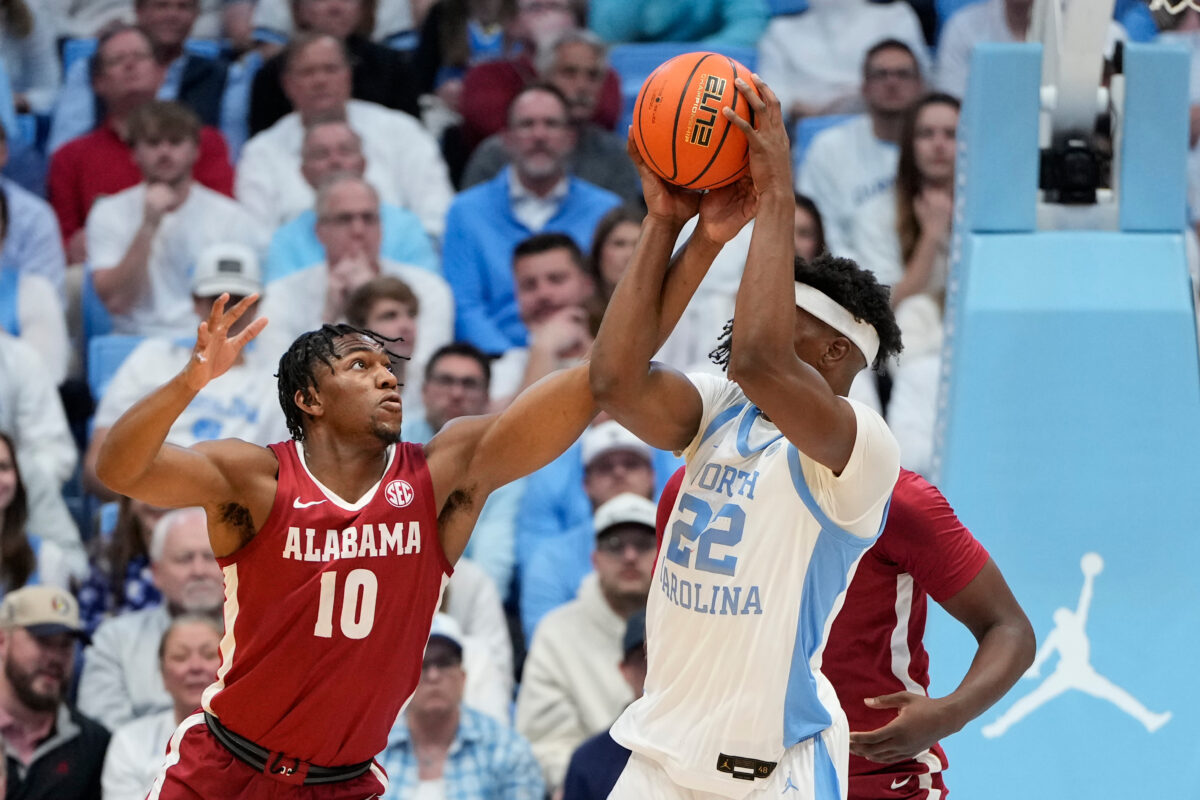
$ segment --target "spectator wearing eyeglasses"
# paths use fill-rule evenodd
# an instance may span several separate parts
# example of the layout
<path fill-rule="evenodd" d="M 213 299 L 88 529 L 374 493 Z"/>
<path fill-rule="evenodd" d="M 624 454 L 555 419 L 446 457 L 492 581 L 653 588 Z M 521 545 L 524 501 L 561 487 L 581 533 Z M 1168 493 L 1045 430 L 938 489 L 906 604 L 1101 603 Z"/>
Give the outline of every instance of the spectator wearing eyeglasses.
<path fill-rule="evenodd" d="M 538 625 L 547 614 L 575 598 L 584 579 L 592 569 L 593 553 L 597 547 L 593 516 L 599 508 L 617 496 L 630 493 L 653 500 L 656 481 L 653 449 L 615 421 L 607 420 L 590 427 L 581 438 L 582 487 L 592 512 L 584 522 L 547 535 L 539 535 L 519 527 L 523 564 L 520 603 L 522 626 L 526 641 L 532 641 Z"/>
<path fill-rule="evenodd" d="M 338 173 L 350 173 L 363 177 L 366 171 L 366 162 L 361 138 L 344 119 L 319 119 L 306 128 L 301 149 L 300 171 L 306 183 L 315 192 L 326 179 Z M 324 253 L 316 232 L 317 221 L 315 209 L 310 207 L 276 229 L 271 239 L 264 270 L 264 281 L 268 283 L 323 260 Z M 423 229 L 419 217 L 406 209 L 381 200 L 381 255 L 392 260 L 423 267 L 440 273 L 440 259 L 429 236 Z"/>
<path fill-rule="evenodd" d="M 542 778 L 528 742 L 514 731 L 463 702 L 470 666 L 469 641 L 452 618 L 440 613 L 435 617 L 422 664 L 421 678 L 408 705 L 391 730 L 387 747 L 378 759 L 388 773 L 390 785 L 383 800 L 406 798 L 452 798 L 456 800 L 542 800 L 545 794 Z"/>
<path fill-rule="evenodd" d="M 851 232 L 856 214 L 874 197 L 889 190 L 894 185 L 898 156 L 898 142 L 905 115 L 923 92 L 923 81 L 918 60 L 909 45 L 897 39 L 884 39 L 871 47 L 864 58 L 862 74 L 862 97 L 867 113 L 817 133 L 807 151 L 796 178 L 796 190 L 812 199 L 822 214 L 829 251 L 836 257 L 854 257 Z"/>
<path fill-rule="evenodd" d="M 300 334 L 326 324 L 346 321 L 349 296 L 357 289 L 380 275 L 389 275 L 400 279 L 411 288 L 422 310 L 417 326 L 416 344 L 412 357 L 417 363 L 425 363 L 436 348 L 451 340 L 454 316 L 454 299 L 446 282 L 439 276 L 424 268 L 392 261 L 381 256 L 381 222 L 379 197 L 372 185 L 352 172 L 331 175 L 320 187 L 316 201 L 317 235 L 325 252 L 325 261 L 306 267 L 272 283 L 262 312 L 271 321 L 261 336 L 266 351 L 279 357 Z"/>
<path fill-rule="evenodd" d="M 222 380 L 209 383 L 174 422 L 166 440 L 175 446 L 188 447 L 202 441 L 224 438 L 237 438 L 260 444 L 287 439 L 287 428 L 275 392 L 262 390 L 272 385 L 277 359 L 265 354 L 257 342 L 252 342 L 239 356 Z M 113 423 L 137 401 L 172 378 L 191 357 L 195 334 L 190 337 L 163 336 L 146 338 L 121 363 L 99 401 L 93 421 L 93 433 L 85 455 L 83 476 L 85 487 L 99 498 L 114 499 L 118 497 L 95 477 L 95 461 Z M 207 319 L 215 302 L 223 292 L 230 295 L 230 304 L 263 289 L 258 260 L 251 248 L 235 243 L 217 243 L 206 248 L 197 259 L 191 286 L 192 311 L 198 319 Z M 234 332 L 242 330 L 256 318 L 259 303 L 253 306 L 235 323 Z"/>
<path fill-rule="evenodd" d="M 567 169 L 577 138 L 570 121 L 569 104 L 560 91 L 550 86 L 533 86 L 520 92 L 510 106 L 505 139 L 512 163 L 491 180 L 466 190 L 456 197 L 447 216 L 443 260 L 444 272 L 453 289 L 459 312 L 456 336 L 493 355 L 528 344 L 528 331 L 519 308 L 513 272 L 514 247 L 535 234 L 556 233 L 567 235 L 580 250 L 588 246 L 599 219 L 621 200 L 617 195 L 571 175 Z"/>
<path fill-rule="evenodd" d="M 516 729 L 529 740 L 551 790 L 562 784 L 570 757 L 583 741 L 605 729 L 635 697 L 619 666 L 623 659 L 623 641 L 628 618 L 645 608 L 652 577 L 655 554 L 655 504 L 644 496 L 630 492 L 618 495 L 597 508 L 594 519 L 595 551 L 592 557 L 594 572 L 585 578 L 575 599 L 547 615 L 540 623 L 528 655 L 517 700 Z"/>
<path fill-rule="evenodd" d="M 425 365 L 420 395 L 424 407 L 422 414 L 414 413 L 407 404 L 406 391 L 403 436 L 406 441 L 426 443 L 450 421 L 459 417 L 484 414 L 488 410 L 491 379 L 491 359 L 471 344 L 455 341 L 436 350 Z M 494 582 L 501 598 L 509 594 L 516 557 L 514 540 L 517 509 L 525 484 L 523 479 L 495 490 L 487 499 L 464 555 L 483 569 Z M 450 589 L 453 597 L 453 577 Z"/>
<path fill-rule="evenodd" d="M 808 7 L 804 13 L 773 16 L 757 45 L 759 57 L 758 71 L 763 80 L 775 91 L 786 114 L 792 119 L 816 115 L 854 113 L 862 111 L 861 66 L 868 49 L 888 36 L 905 42 L 917 57 L 924 69 L 928 69 L 930 58 L 916 11 L 907 3 L 878 3 L 867 0 L 807 0 Z"/>

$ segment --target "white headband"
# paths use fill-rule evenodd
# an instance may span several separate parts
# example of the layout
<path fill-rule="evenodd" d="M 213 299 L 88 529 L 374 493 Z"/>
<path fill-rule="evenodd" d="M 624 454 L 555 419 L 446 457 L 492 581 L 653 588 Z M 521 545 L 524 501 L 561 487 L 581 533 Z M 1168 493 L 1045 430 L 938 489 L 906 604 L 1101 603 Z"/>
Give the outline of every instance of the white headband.
<path fill-rule="evenodd" d="M 879 349 L 879 335 L 872 325 L 857 319 L 847 310 L 824 293 L 804 283 L 794 282 L 795 304 L 832 327 L 855 344 L 865 357 L 868 368 L 873 364 Z"/>

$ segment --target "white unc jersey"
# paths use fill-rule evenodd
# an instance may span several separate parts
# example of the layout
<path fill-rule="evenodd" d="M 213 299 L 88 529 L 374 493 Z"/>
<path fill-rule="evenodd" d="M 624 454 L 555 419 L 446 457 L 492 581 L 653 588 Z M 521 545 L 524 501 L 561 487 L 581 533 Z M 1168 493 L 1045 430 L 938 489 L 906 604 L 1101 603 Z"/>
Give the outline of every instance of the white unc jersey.
<path fill-rule="evenodd" d="M 743 393 L 737 385 L 723 377 L 688 375 L 703 398 L 704 410 L 697 434 L 684 453 L 687 471 L 664 533 L 648 601 L 646 627 L 649 667 L 644 694 L 623 713 L 610 732 L 618 743 L 660 764 L 676 785 L 733 798 L 744 797 L 764 782 L 788 748 L 822 733 L 842 714 L 834 689 L 820 672 L 824 642 L 859 558 L 879 535 L 899 466 L 898 446 L 882 419 L 867 407 L 850 400 L 857 417 L 856 441 L 850 460 L 840 476 L 800 453 Z M 845 760 L 847 744 L 843 741 L 825 761 Z"/>

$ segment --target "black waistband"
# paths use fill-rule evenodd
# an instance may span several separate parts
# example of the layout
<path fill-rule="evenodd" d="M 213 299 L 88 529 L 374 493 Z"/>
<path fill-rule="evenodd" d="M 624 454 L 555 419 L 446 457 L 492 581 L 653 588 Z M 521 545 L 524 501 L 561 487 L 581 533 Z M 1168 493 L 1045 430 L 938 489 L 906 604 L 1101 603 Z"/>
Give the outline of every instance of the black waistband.
<path fill-rule="evenodd" d="M 238 759 L 262 773 L 289 776 L 299 772 L 304 774 L 303 784 L 308 785 L 334 783 L 353 779 L 365 774 L 372 764 L 371 760 L 357 764 L 338 767 L 323 767 L 271 751 L 235 733 L 222 725 L 216 717 L 205 711 L 205 721 L 214 738 Z"/>

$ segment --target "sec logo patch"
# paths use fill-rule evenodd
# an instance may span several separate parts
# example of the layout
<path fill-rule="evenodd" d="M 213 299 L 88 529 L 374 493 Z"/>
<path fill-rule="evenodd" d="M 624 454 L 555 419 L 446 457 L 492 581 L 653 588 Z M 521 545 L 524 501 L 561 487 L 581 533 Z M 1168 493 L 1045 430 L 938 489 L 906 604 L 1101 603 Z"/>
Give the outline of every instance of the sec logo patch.
<path fill-rule="evenodd" d="M 404 508 L 411 504 L 415 497 L 415 493 L 409 482 L 402 480 L 393 480 L 385 487 L 385 499 L 392 505 L 398 508 Z"/>

